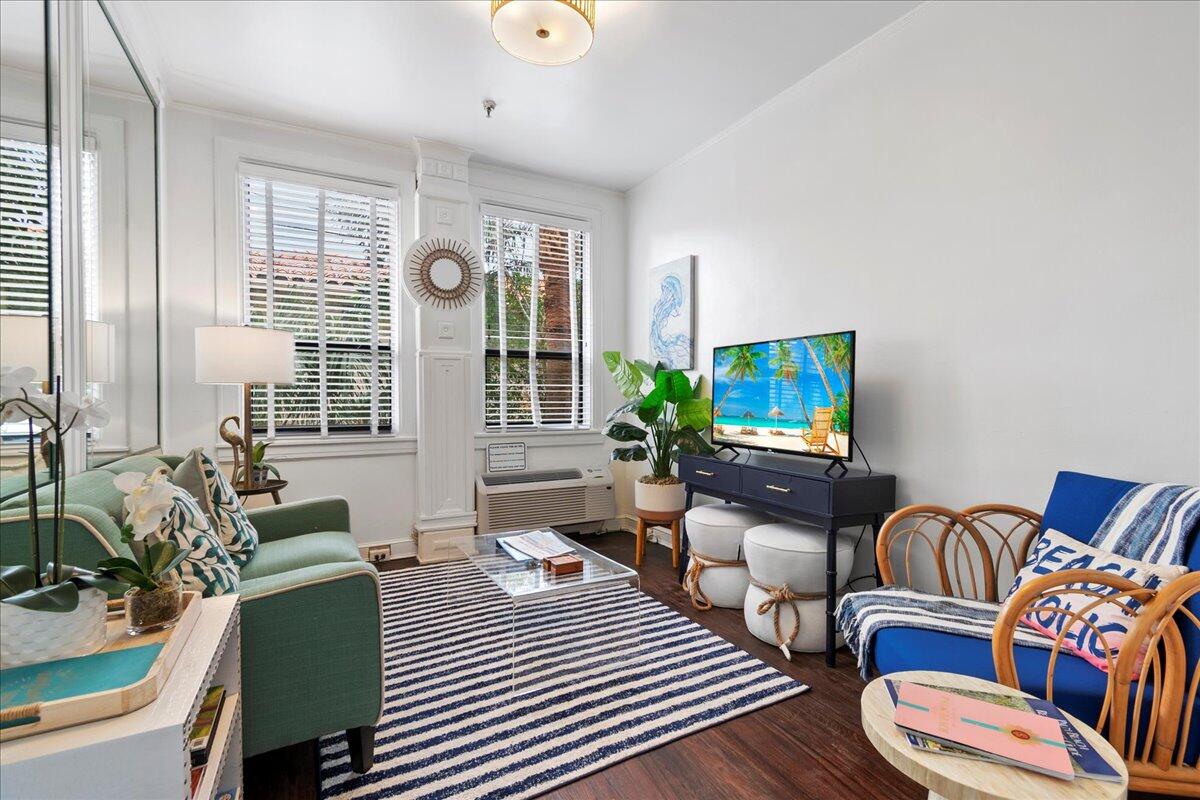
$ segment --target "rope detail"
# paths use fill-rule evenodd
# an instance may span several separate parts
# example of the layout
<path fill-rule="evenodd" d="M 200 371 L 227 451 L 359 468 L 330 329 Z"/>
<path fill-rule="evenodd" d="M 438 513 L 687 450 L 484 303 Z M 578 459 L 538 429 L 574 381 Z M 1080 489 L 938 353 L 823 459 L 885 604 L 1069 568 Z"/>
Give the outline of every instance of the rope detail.
<path fill-rule="evenodd" d="M 800 631 L 800 616 L 795 601 L 825 599 L 825 593 L 795 593 L 785 583 L 779 587 L 762 583 L 751 577 L 750 584 L 767 593 L 768 598 L 760 603 L 756 609 L 758 616 L 773 612 L 773 626 L 777 644 L 787 660 L 791 661 L 791 654 L 788 645 L 795 640 Z M 781 626 L 781 610 L 784 605 L 790 606 L 793 613 L 793 624 L 790 636 L 784 638 Z"/>
<path fill-rule="evenodd" d="M 0 709 L 0 723 L 12 724 L 20 720 L 33 718 L 30 720 L 35 722 L 39 715 L 41 702 L 34 702 Z"/>
<path fill-rule="evenodd" d="M 691 559 L 683 581 L 683 588 L 690 593 L 692 606 L 699 611 L 707 611 L 713 609 L 713 604 L 700 587 L 700 576 L 705 568 L 738 567 L 745 567 L 747 563 L 743 560 L 734 560 L 722 559 L 700 553 L 693 549 L 688 549 Z"/>

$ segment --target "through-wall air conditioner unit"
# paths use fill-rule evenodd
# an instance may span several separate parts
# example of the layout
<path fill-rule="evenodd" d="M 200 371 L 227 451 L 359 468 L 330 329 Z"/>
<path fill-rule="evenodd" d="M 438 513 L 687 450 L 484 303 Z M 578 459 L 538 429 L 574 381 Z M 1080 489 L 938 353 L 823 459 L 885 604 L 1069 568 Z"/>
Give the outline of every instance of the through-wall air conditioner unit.
<path fill-rule="evenodd" d="M 478 533 L 483 534 L 552 526 L 602 531 L 606 521 L 616 516 L 613 482 L 610 470 L 606 467 L 592 467 L 584 469 L 564 469 L 480 474 L 476 481 L 476 506 L 478 517 Z"/>

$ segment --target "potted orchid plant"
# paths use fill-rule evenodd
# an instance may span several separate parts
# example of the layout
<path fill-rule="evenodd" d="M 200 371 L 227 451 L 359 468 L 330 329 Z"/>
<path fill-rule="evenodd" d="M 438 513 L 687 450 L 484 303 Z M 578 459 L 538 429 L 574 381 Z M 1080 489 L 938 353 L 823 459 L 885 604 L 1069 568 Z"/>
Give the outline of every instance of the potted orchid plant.
<path fill-rule="evenodd" d="M 109 418 L 101 403 L 61 390 L 61 378 L 41 389 L 32 384 L 37 374 L 30 367 L 0 369 L 0 423 L 28 423 L 28 498 L 31 565 L 0 567 L 0 666 L 7 667 L 86 654 L 99 649 L 104 643 L 107 593 L 124 590 L 124 586 L 110 575 L 72 567 L 63 563 L 64 525 L 66 497 L 65 472 L 63 465 L 65 435 L 73 429 L 103 427 Z M 51 443 L 49 471 L 53 488 L 52 513 L 44 519 L 38 504 L 34 436 L 44 434 Z M 40 525 L 51 525 L 52 554 L 42 554 Z"/>
<path fill-rule="evenodd" d="M 145 546 L 144 539 L 158 529 L 174 506 L 174 491 L 163 467 L 149 476 L 139 472 L 122 473 L 114 478 L 113 484 L 126 494 L 124 504 L 126 515 L 121 534 L 123 542 L 135 548 L 135 558 L 115 557 L 99 561 L 98 568 L 131 587 L 124 595 L 124 606 L 127 631 L 130 635 L 168 629 L 177 622 L 183 610 L 182 593 L 183 583 L 177 569 L 190 554 L 190 548 L 182 549 L 173 541 L 157 541 Z"/>

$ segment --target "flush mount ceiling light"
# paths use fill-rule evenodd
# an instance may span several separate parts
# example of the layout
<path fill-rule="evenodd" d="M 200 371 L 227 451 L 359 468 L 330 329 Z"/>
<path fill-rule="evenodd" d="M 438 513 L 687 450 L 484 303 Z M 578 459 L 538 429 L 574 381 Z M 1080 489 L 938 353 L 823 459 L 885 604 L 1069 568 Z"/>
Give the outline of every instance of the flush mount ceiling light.
<path fill-rule="evenodd" d="M 582 58 L 589 50 L 594 39 L 595 0 L 491 0 L 492 31 L 496 40 L 505 51 L 518 58 L 531 64 L 548 66 L 568 64 Z"/>

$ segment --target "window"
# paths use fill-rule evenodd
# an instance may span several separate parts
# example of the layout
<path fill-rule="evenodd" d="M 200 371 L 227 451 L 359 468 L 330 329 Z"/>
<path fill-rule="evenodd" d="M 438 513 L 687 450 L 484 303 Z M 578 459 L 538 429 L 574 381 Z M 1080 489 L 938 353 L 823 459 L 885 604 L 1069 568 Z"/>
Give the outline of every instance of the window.
<path fill-rule="evenodd" d="M 484 365 L 484 416 L 487 429 L 586 429 L 591 427 L 590 232 L 582 222 L 485 206 L 482 221 L 482 246 L 485 276 Z"/>
<path fill-rule="evenodd" d="M 268 434 L 389 434 L 395 432 L 397 403 L 396 371 L 397 348 L 396 255 L 398 235 L 397 194 L 386 189 L 263 168 L 242 175 L 243 225 L 243 303 L 245 324 L 292 331 L 296 349 L 296 382 L 290 386 L 254 387 L 252 401 L 254 429 Z"/>

